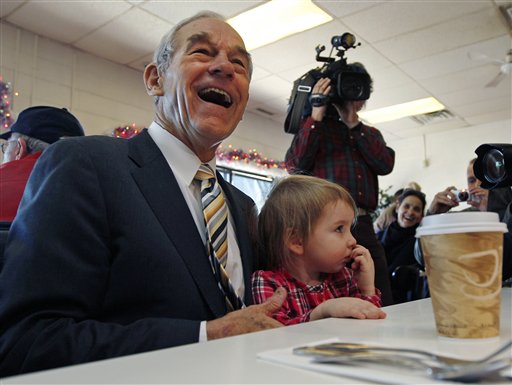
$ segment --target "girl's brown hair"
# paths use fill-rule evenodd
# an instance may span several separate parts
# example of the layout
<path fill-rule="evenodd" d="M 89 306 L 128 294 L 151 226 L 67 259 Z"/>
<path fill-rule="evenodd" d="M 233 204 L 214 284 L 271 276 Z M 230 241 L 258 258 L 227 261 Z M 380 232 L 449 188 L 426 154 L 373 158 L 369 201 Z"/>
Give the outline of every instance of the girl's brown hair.
<path fill-rule="evenodd" d="M 285 245 L 292 234 L 306 240 L 313 227 L 326 205 L 340 200 L 346 203 L 356 212 L 356 205 L 349 192 L 341 186 L 332 182 L 312 176 L 300 175 L 292 175 L 277 181 L 271 190 L 259 216 L 258 228 L 261 256 L 267 269 L 275 269 L 281 267 L 290 256 L 289 251 Z"/>

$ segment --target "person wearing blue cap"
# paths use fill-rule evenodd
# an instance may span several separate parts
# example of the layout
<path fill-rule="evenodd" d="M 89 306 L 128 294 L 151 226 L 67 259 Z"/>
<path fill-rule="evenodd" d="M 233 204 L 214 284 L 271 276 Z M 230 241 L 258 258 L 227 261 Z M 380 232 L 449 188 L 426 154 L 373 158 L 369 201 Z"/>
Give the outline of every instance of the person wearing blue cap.
<path fill-rule="evenodd" d="M 32 169 L 44 150 L 53 143 L 64 137 L 84 136 L 84 130 L 77 118 L 66 109 L 48 106 L 35 106 L 23 110 L 8 132 L 1 134 L 0 138 L 6 140 L 1 146 L 3 156 L 0 168 L 0 221 L 12 222 L 17 212 L 19 204 Z"/>

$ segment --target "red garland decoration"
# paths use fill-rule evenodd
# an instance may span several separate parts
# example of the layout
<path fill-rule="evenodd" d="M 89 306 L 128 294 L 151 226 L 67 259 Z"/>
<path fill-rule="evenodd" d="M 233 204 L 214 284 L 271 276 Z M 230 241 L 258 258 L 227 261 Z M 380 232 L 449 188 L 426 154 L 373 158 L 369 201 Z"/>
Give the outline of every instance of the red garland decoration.
<path fill-rule="evenodd" d="M 286 169 L 284 161 L 278 161 L 264 157 L 260 153 L 255 150 L 249 150 L 249 153 L 245 152 L 241 149 L 233 149 L 230 144 L 226 150 L 220 145 L 216 152 L 216 156 L 218 160 L 222 160 L 230 162 L 235 161 L 246 163 L 253 163 L 260 167 L 271 169 Z"/>
<path fill-rule="evenodd" d="M 137 129 L 135 123 L 131 124 L 133 125 L 125 126 L 120 126 L 116 128 L 112 131 L 112 136 L 118 138 L 128 139 L 136 135 L 142 131 L 142 129 Z"/>
<path fill-rule="evenodd" d="M 277 169 L 286 170 L 285 161 L 278 161 L 264 157 L 254 149 L 247 152 L 245 152 L 241 149 L 233 149 L 230 144 L 226 150 L 220 145 L 216 152 L 216 157 L 218 160 L 230 162 L 242 162 L 246 164 L 255 164 L 256 166 L 268 169 Z M 119 126 L 112 131 L 112 136 L 118 138 L 128 139 L 136 135 L 143 130 L 136 128 L 135 124 L 127 126 Z"/>
<path fill-rule="evenodd" d="M 14 120 L 11 111 L 11 103 L 12 99 L 11 84 L 8 82 L 4 82 L 3 78 L 4 77 L 0 76 L 0 134 L 5 130 L 6 132 L 14 122 Z"/>

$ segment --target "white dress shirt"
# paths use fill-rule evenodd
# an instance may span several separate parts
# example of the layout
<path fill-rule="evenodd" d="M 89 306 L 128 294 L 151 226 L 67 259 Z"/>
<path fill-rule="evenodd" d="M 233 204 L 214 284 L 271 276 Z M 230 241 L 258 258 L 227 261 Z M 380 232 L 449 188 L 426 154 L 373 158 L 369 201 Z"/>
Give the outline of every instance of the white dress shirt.
<path fill-rule="evenodd" d="M 207 239 L 200 194 L 200 187 L 199 183 L 194 183 L 194 177 L 202 162 L 186 145 L 155 122 L 152 122 L 148 129 L 148 132 L 164 156 L 176 179 L 183 196 L 189 208 L 205 246 Z M 228 253 L 226 269 L 235 290 L 240 298 L 244 298 L 245 287 L 243 277 L 243 271 L 240 252 L 233 226 L 233 220 L 229 211 L 228 220 Z M 206 321 L 201 322 L 201 328 L 199 341 L 206 341 Z M 215 157 L 207 163 L 215 173 L 216 170 L 216 160 Z"/>

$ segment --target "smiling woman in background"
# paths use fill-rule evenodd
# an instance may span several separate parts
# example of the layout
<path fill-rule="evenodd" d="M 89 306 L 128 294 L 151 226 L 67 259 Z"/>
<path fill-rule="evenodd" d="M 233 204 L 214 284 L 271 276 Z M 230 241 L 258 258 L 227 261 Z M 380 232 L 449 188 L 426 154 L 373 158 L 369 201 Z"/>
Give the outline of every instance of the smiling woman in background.
<path fill-rule="evenodd" d="M 415 235 L 416 229 L 419 225 L 424 215 L 424 210 L 426 205 L 425 194 L 419 191 L 412 189 L 405 189 L 397 200 L 397 205 L 396 210 L 397 220 L 389 225 L 389 226 L 377 235 L 384 248 L 390 275 L 400 266 L 416 265 L 416 261 L 414 255 Z M 395 303 L 401 302 L 399 299 L 401 296 L 394 285 L 392 279 L 392 290 Z"/>

